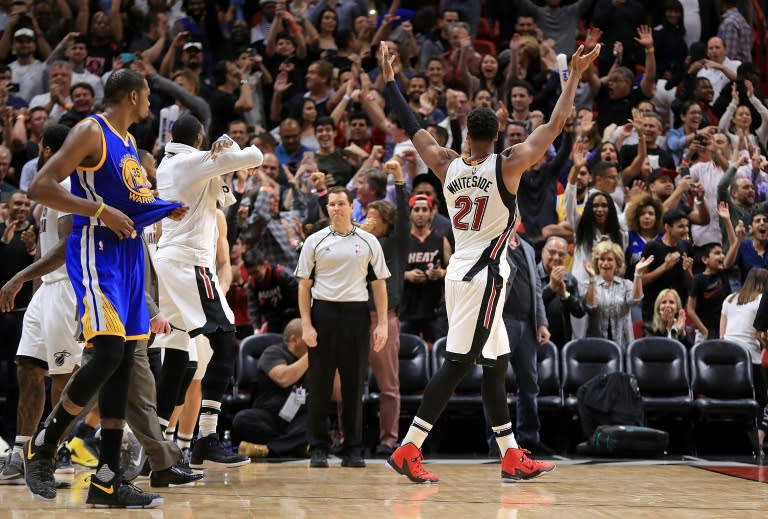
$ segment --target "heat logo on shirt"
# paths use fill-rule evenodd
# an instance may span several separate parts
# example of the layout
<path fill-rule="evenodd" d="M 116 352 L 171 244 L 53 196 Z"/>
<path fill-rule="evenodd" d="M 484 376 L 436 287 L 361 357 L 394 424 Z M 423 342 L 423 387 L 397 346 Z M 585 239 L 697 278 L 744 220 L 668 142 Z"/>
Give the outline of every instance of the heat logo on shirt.
<path fill-rule="evenodd" d="M 129 191 L 129 199 L 134 202 L 146 204 L 153 203 L 155 198 L 151 191 L 151 185 L 147 179 L 143 169 L 133 155 L 125 154 L 120 162 L 120 167 L 123 181 L 126 187 Z"/>

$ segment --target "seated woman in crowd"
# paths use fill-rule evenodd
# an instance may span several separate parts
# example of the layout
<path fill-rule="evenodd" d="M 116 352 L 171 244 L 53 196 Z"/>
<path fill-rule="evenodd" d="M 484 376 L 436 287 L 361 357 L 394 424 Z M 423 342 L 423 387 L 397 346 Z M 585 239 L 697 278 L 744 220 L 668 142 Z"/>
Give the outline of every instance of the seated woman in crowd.
<path fill-rule="evenodd" d="M 672 289 L 665 289 L 660 292 L 655 301 L 653 319 L 649 326 L 645 327 L 646 336 L 654 336 L 671 338 L 680 342 L 689 350 L 693 345 L 693 332 L 686 324 L 686 314 L 685 310 L 682 306 L 680 298 L 676 290 Z"/>
<path fill-rule="evenodd" d="M 593 247 L 591 262 L 584 260 L 583 267 L 589 276 L 585 289 L 585 301 L 588 313 L 588 329 L 587 336 L 604 338 L 614 340 L 624 351 L 634 338 L 630 313 L 632 305 L 639 305 L 643 296 L 642 277 L 653 260 L 653 256 L 640 260 L 636 265 L 634 281 L 630 281 L 621 277 L 624 263 L 624 254 L 621 246 L 608 240 L 603 240 Z"/>

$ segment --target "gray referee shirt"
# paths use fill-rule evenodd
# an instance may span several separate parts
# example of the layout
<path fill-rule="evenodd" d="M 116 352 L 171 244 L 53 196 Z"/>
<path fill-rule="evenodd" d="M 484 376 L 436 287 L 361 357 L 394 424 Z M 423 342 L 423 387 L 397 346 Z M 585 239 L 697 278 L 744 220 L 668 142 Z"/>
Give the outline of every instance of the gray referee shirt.
<path fill-rule="evenodd" d="M 343 235 L 335 232 L 329 226 L 309 236 L 303 244 L 295 273 L 298 278 L 314 280 L 311 292 L 313 299 L 334 302 L 368 302 L 367 282 L 375 280 L 390 278 L 380 243 L 375 236 L 355 226 L 351 232 Z"/>

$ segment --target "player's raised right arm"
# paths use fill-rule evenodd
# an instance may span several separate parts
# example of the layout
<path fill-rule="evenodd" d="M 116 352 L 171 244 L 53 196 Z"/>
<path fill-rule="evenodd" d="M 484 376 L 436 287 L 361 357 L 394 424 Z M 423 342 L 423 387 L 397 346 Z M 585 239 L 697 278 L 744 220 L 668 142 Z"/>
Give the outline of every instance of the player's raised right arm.
<path fill-rule="evenodd" d="M 443 183 L 448 166 L 458 155 L 452 150 L 440 146 L 431 134 L 420 127 L 411 109 L 403 97 L 394 80 L 394 72 L 392 66 L 395 56 L 387 47 L 386 42 L 382 42 L 380 46 L 379 60 L 381 73 L 385 82 L 384 95 L 388 105 L 395 115 L 424 162 Z"/>

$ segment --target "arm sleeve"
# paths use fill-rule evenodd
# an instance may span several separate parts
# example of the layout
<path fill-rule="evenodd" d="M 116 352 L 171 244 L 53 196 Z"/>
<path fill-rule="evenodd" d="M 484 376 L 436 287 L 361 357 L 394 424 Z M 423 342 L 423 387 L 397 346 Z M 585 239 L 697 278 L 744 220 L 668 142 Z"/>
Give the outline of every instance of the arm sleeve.
<path fill-rule="evenodd" d="M 410 139 L 422 128 L 419 124 L 413 112 L 404 98 L 395 81 L 389 81 L 385 84 L 383 93 L 388 106 L 393 113 L 397 115 L 398 121 Z"/>

